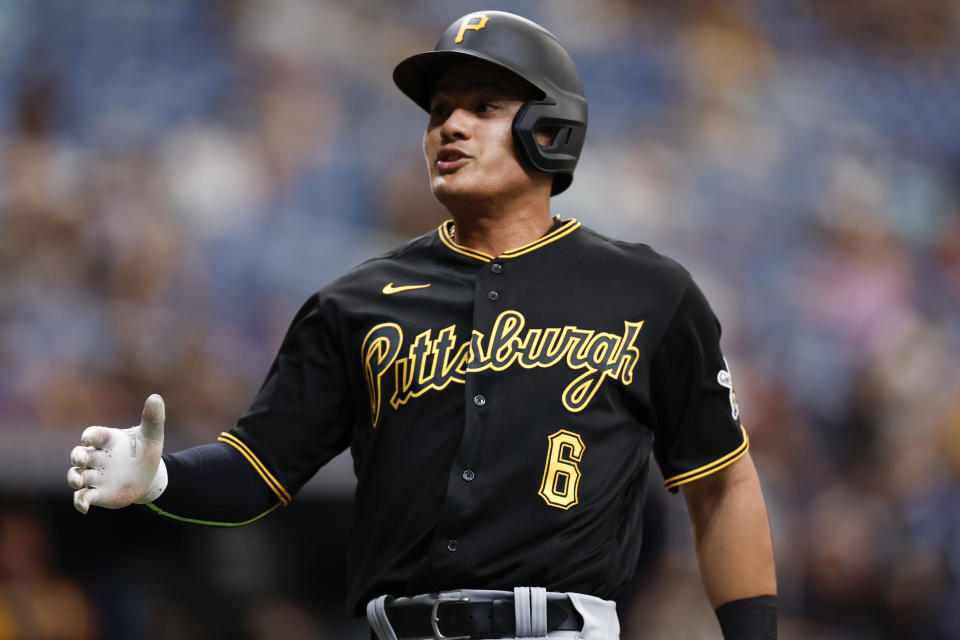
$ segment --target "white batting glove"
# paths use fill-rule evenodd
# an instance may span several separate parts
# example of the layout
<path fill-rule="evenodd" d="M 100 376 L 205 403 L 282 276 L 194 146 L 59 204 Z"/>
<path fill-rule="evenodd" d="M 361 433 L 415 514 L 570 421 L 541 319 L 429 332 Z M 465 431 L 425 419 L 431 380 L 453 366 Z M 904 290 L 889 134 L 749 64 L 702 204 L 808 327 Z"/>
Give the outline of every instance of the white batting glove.
<path fill-rule="evenodd" d="M 74 489 L 74 507 L 86 515 L 91 505 L 114 509 L 123 508 L 132 503 L 147 503 L 159 497 L 167 486 L 167 471 L 161 457 L 163 447 L 164 403 L 161 395 L 153 394 L 145 402 L 140 425 L 125 430 L 92 425 L 83 431 L 81 445 L 74 448 L 70 454 L 71 467 L 68 472 L 68 485 Z"/>

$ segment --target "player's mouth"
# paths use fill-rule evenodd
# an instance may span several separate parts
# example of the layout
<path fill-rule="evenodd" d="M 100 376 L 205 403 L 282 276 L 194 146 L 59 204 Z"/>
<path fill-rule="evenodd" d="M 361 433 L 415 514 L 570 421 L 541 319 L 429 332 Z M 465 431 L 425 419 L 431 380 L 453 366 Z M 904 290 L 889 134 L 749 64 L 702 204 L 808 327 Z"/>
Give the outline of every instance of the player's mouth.
<path fill-rule="evenodd" d="M 448 147 L 440 150 L 437 155 L 436 164 L 439 173 L 443 174 L 455 171 L 468 162 L 472 158 L 469 155 L 454 147 Z"/>

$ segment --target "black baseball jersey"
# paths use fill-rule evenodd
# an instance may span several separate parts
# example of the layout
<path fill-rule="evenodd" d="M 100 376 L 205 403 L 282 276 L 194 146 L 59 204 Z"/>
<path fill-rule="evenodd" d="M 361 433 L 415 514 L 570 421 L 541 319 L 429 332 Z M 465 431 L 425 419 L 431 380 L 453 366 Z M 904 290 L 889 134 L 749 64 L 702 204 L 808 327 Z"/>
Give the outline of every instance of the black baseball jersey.
<path fill-rule="evenodd" d="M 455 244 L 451 221 L 391 252 L 364 263 L 314 294 L 297 314 L 251 410 L 222 439 L 241 451 L 284 503 L 326 462 L 350 445 L 358 480 L 349 553 L 348 603 L 359 614 L 369 598 L 385 593 L 397 596 L 459 588 L 509 589 L 524 584 L 613 598 L 629 581 L 639 553 L 642 507 L 651 449 L 671 489 L 722 468 L 745 454 L 749 442 L 740 422 L 729 371 L 719 348 L 720 327 L 703 296 L 684 269 L 645 246 L 608 239 L 571 219 L 560 221 L 540 240 L 495 257 Z"/>

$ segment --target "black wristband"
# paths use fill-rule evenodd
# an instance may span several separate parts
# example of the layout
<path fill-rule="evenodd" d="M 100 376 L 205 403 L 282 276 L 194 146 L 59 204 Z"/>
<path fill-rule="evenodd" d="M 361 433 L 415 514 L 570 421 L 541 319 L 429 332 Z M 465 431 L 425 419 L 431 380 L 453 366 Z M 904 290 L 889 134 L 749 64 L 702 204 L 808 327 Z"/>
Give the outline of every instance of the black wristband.
<path fill-rule="evenodd" d="M 775 640 L 777 636 L 777 597 L 773 595 L 765 595 L 735 600 L 725 604 L 716 609 L 716 614 L 722 630 L 724 640 Z"/>

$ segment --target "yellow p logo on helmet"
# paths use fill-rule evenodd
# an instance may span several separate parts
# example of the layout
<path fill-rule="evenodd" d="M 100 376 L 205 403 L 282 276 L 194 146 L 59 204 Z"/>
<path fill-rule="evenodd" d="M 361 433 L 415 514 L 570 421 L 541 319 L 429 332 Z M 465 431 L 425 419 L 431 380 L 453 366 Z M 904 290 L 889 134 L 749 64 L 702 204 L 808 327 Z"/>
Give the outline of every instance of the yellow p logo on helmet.
<path fill-rule="evenodd" d="M 462 20 L 458 34 L 454 42 L 458 44 L 462 42 L 465 34 L 466 30 L 473 30 L 478 31 L 486 27 L 489 17 L 484 14 L 469 14 Z M 477 22 L 473 22 L 476 20 L 480 20 Z"/>

